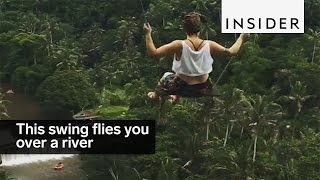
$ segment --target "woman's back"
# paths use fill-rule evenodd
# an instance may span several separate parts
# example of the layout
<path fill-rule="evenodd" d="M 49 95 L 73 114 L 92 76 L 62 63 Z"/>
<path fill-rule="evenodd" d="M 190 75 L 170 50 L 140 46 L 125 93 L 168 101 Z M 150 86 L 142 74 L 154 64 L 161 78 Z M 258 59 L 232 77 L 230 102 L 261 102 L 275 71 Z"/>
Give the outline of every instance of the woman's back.
<path fill-rule="evenodd" d="M 181 48 L 180 52 L 177 52 L 173 62 L 172 70 L 176 72 L 178 76 L 189 84 L 197 84 L 205 82 L 208 78 L 208 74 L 212 71 L 212 66 L 213 60 L 210 52 L 209 41 L 204 40 L 197 38 L 188 38 L 187 40 L 181 41 Z"/>

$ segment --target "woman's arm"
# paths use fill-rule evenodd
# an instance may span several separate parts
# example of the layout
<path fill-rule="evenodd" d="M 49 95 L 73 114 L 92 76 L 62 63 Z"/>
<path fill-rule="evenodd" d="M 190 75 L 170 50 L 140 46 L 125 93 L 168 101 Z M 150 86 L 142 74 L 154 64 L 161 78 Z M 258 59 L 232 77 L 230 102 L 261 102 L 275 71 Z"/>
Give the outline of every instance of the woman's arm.
<path fill-rule="evenodd" d="M 162 57 L 163 56 L 170 55 L 176 53 L 179 49 L 180 48 L 181 50 L 181 42 L 178 40 L 172 42 L 168 44 L 162 46 L 158 48 L 155 47 L 152 37 L 151 33 L 152 29 L 148 22 L 145 25 L 144 23 L 144 27 L 146 39 L 146 43 L 147 51 L 150 56 Z"/>
<path fill-rule="evenodd" d="M 226 48 L 217 43 L 213 41 L 210 41 L 210 47 L 211 53 L 218 55 L 235 55 L 239 52 L 240 48 L 245 40 L 249 37 L 249 34 L 240 34 L 240 35 L 236 41 L 230 48 Z"/>

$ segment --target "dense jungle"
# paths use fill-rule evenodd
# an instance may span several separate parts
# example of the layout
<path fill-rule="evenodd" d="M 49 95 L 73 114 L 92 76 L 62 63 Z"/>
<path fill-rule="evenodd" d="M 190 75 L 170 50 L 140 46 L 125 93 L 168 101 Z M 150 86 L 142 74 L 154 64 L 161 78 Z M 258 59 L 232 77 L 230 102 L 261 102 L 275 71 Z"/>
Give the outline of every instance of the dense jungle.
<path fill-rule="evenodd" d="M 249 40 L 243 44 L 238 55 L 231 57 L 214 57 L 213 72 L 209 75 L 213 81 L 221 93 L 218 97 L 184 98 L 176 105 L 165 103 L 163 114 L 167 119 L 165 129 L 157 128 L 156 139 L 156 153 L 151 155 L 80 155 L 85 179 L 136 180 L 173 180 L 184 179 L 191 180 L 224 179 L 307 179 L 313 180 L 320 179 L 320 0 L 305 0 L 305 34 L 252 34 Z M 221 1 L 213 0 L 187 0 L 183 1 L 167 0 L 28 0 L 0 0 L 0 84 L 8 84 L 17 91 L 40 102 L 45 111 L 68 113 L 87 109 L 101 116 L 101 120 L 158 120 L 160 106 L 149 100 L 147 93 L 153 90 L 163 73 L 171 70 L 173 57 L 154 58 L 147 55 L 143 24 L 148 21 L 153 29 L 152 34 L 157 47 L 177 39 L 185 39 L 186 35 L 183 30 L 181 22 L 183 14 L 193 11 L 201 13 L 204 17 L 201 38 L 215 41 L 229 48 L 240 34 L 221 34 Z M 9 103 L 6 92 L 2 90 L 0 96 L 0 119 L 7 119 L 14 115 L 6 109 Z M 15 178 L 15 174 L 3 170 L 0 175 L 5 179 Z"/>

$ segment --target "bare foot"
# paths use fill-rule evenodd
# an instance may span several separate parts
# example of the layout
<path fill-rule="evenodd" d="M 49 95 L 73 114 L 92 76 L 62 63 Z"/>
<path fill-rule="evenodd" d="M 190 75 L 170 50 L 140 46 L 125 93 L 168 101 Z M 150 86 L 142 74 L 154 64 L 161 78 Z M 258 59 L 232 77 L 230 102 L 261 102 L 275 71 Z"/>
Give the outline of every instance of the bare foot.
<path fill-rule="evenodd" d="M 180 98 L 180 96 L 174 95 L 170 95 L 170 97 L 169 102 L 173 104 L 173 105 L 179 102 Z"/>
<path fill-rule="evenodd" d="M 158 104 L 160 103 L 160 99 L 158 95 L 154 92 L 149 92 L 148 95 L 149 98 L 154 101 Z"/>
<path fill-rule="evenodd" d="M 154 92 L 150 92 L 149 91 L 148 96 L 150 99 L 156 99 L 160 97 Z"/>

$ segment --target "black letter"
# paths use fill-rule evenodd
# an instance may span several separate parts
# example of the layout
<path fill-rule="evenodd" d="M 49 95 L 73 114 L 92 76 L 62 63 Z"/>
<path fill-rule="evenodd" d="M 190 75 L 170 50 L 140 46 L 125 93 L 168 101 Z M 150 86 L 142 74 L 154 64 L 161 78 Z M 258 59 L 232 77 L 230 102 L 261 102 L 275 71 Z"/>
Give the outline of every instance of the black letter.
<path fill-rule="evenodd" d="M 259 18 L 259 29 L 261 29 L 261 18 Z"/>
<path fill-rule="evenodd" d="M 248 21 L 249 24 L 253 26 L 251 27 L 248 26 L 248 29 L 254 29 L 255 25 L 255 24 L 250 21 L 255 19 L 253 18 L 249 18 Z"/>
<path fill-rule="evenodd" d="M 236 29 L 236 24 L 241 27 L 242 30 L 243 28 L 243 18 L 241 18 L 241 24 L 239 24 L 239 23 L 235 18 L 234 21 L 234 29 Z"/>
<path fill-rule="evenodd" d="M 226 18 L 226 29 L 228 29 L 228 18 Z"/>
<path fill-rule="evenodd" d="M 266 18 L 266 28 L 269 29 L 273 29 L 275 27 L 276 23 L 274 19 L 272 18 Z M 269 20 L 272 20 L 273 22 L 273 26 L 271 27 L 269 27 Z"/>
<path fill-rule="evenodd" d="M 300 28 L 297 26 L 298 22 L 298 19 L 296 18 L 291 18 L 291 30 L 292 29 L 294 28 L 292 26 L 295 25 L 298 30 Z M 292 21 L 295 20 L 295 22 Z"/>
<path fill-rule="evenodd" d="M 286 24 L 286 20 L 285 22 L 286 18 L 280 18 L 280 29 L 286 29 L 286 27 L 281 26 L 284 25 Z M 283 22 L 283 20 L 284 20 L 284 21 Z"/>

